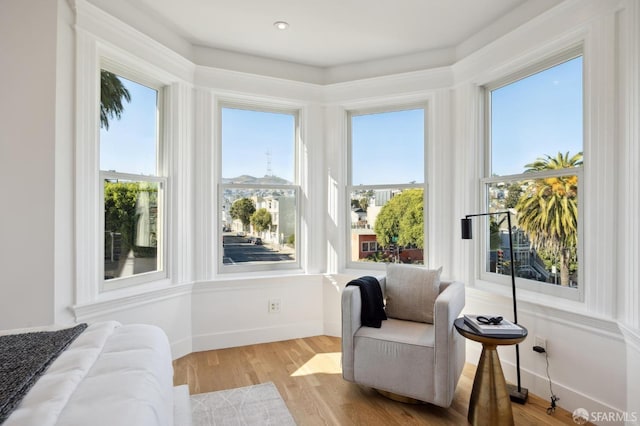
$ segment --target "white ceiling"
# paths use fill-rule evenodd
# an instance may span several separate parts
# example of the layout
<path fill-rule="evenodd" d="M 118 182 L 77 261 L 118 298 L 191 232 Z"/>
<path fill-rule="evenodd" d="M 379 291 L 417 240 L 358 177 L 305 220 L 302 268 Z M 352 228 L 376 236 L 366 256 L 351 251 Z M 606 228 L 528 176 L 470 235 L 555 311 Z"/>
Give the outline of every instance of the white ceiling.
<path fill-rule="evenodd" d="M 127 0 L 128 4 L 146 15 L 151 20 L 194 45 L 325 68 L 433 51 L 440 49 L 455 49 L 478 33 L 494 39 L 532 18 L 562 0 L 179 0 Z M 279 20 L 287 21 L 290 25 L 289 30 L 281 31 L 274 29 L 273 23 Z M 99 0 L 91 0 L 95 3 L 106 3 Z"/>

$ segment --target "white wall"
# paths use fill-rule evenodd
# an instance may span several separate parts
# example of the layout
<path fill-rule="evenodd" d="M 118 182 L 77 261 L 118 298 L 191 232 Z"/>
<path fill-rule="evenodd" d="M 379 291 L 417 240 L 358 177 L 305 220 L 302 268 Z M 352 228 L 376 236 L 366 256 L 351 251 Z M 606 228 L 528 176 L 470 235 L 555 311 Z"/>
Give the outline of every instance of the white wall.
<path fill-rule="evenodd" d="M 58 54 L 61 50 L 60 70 L 66 70 L 66 48 L 64 41 L 57 44 L 58 37 L 57 18 L 59 3 L 64 7 L 64 2 L 40 0 L 8 0 L 0 3 L 0 90 L 2 97 L 0 104 L 0 192 L 1 196 L 0 219 L 0 312 L 0 327 L 19 327 L 52 323 L 55 319 L 55 295 L 54 290 L 55 268 L 56 228 L 54 222 L 56 207 L 56 142 L 58 137 L 69 137 L 56 123 L 56 108 L 59 104 L 56 96 L 58 87 Z M 61 91 L 65 90 L 66 79 L 61 78 Z M 58 237 L 69 239 L 69 234 Z"/>
<path fill-rule="evenodd" d="M 74 188 L 74 176 L 75 162 L 74 147 L 75 115 L 71 113 L 75 106 L 75 33 L 73 27 L 74 15 L 67 2 L 59 0 L 57 30 L 56 94 L 55 117 L 55 227 L 54 255 L 55 281 L 54 321 L 58 323 L 68 323 L 73 321 L 73 314 L 70 308 L 74 301 L 75 255 L 73 239 L 75 223 L 74 193 L 68 189 Z"/>
<path fill-rule="evenodd" d="M 604 208 L 587 215 L 594 228 L 588 242 L 605 241 L 590 252 L 591 265 L 587 268 L 585 304 L 552 303 L 536 294 L 519 293 L 520 321 L 531 333 L 547 340 L 554 388 L 563 407 L 596 410 L 637 410 L 638 324 L 638 270 L 613 268 L 618 258 L 637 263 L 637 246 L 620 242 L 640 239 L 632 218 L 637 216 L 638 186 L 621 182 L 640 167 L 637 145 L 638 112 L 638 8 L 634 1 L 569 0 L 450 67 L 322 86 L 190 64 L 174 52 L 147 53 L 159 47 L 134 31 L 121 28 L 108 16 L 101 26 L 101 11 L 88 10 L 89 19 L 98 19 L 89 29 L 108 44 L 133 51 L 158 69 L 166 57 L 166 71 L 176 77 L 180 98 L 188 115 L 180 124 L 193 123 L 193 129 L 178 127 L 174 133 L 187 141 L 180 154 L 195 170 L 182 176 L 182 188 L 192 184 L 198 196 L 182 195 L 189 207 L 180 212 L 186 235 L 177 280 L 142 293 L 91 295 L 73 310 L 78 321 L 107 319 L 158 324 L 169 334 L 175 357 L 194 351 L 320 334 L 340 335 L 340 291 L 349 279 L 376 271 L 345 271 L 344 185 L 346 176 L 344 111 L 350 108 L 420 100 L 429 102 L 429 157 L 437 160 L 429 171 L 429 264 L 443 265 L 446 278 L 462 280 L 468 285 L 467 312 L 511 311 L 508 290 L 476 279 L 474 245 L 458 240 L 457 218 L 478 209 L 477 188 L 481 134 L 479 85 L 576 40 L 583 40 L 591 58 L 602 58 L 588 70 L 588 83 L 593 90 L 590 138 L 595 154 L 607 151 L 590 183 L 599 201 L 619 202 L 624 225 L 612 226 L 617 216 Z M 72 19 L 66 1 L 4 0 L 0 5 L 2 68 L 0 111 L 0 190 L 2 194 L 0 266 L 1 328 L 71 321 L 67 313 L 83 284 L 75 274 L 75 208 L 74 145 L 74 67 Z M 210 119 L 216 95 L 256 97 L 303 106 L 307 131 L 303 155 L 310 161 L 303 179 L 305 222 L 302 229 L 310 243 L 301 259 L 307 275 L 218 277 L 210 264 L 217 256 L 210 220 L 214 192 L 210 161 L 215 130 Z M 523 385 L 544 398 L 548 396 L 544 359 L 531 351 L 529 339 L 522 346 Z M 505 347 L 500 352 L 508 380 L 513 378 L 514 351 Z M 270 298 L 281 298 L 283 312 L 270 315 L 266 309 Z M 480 349 L 469 342 L 466 361 L 476 362 Z M 619 122 L 611 118 L 617 107 L 626 116 Z M 615 61 L 621 61 L 626 72 L 618 78 Z M 623 173 L 616 178 L 615 167 L 624 158 Z M 624 338 L 616 321 L 626 323 Z M 617 58 L 612 52 L 620 52 L 626 59 Z M 79 8 L 89 7 L 79 0 Z"/>
<path fill-rule="evenodd" d="M 192 320 L 193 351 L 239 346 L 323 334 L 323 298 L 321 276 L 295 276 L 254 279 L 221 279 L 214 282 L 201 282 L 194 286 L 191 314 Z M 281 303 L 281 313 L 269 313 L 268 308 L 270 299 L 279 299 Z"/>
<path fill-rule="evenodd" d="M 173 359 L 178 358 L 192 352 L 192 289 L 192 285 L 182 285 L 154 292 L 153 296 L 145 295 L 132 295 L 75 307 L 74 311 L 78 322 L 84 322 L 91 323 L 100 321 L 113 320 L 126 324 L 144 323 L 158 326 L 164 330 L 170 340 Z"/>

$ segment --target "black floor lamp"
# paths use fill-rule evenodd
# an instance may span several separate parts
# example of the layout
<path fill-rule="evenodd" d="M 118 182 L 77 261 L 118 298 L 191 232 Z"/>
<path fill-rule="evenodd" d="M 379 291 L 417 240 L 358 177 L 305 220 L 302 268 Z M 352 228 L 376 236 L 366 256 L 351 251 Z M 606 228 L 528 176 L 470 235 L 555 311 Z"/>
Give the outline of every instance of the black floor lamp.
<path fill-rule="evenodd" d="M 484 216 L 489 216 L 506 214 L 508 223 L 508 229 L 511 266 L 510 264 L 512 289 L 512 293 L 514 317 L 514 323 L 518 324 L 517 315 L 516 286 L 515 279 L 515 269 L 513 243 L 511 219 L 511 214 L 508 210 L 486 213 L 474 214 L 466 215 L 465 218 L 461 219 L 462 239 L 472 239 L 472 226 L 471 217 Z M 528 395 L 528 390 L 521 387 L 520 365 L 519 350 L 519 345 L 516 346 L 517 387 L 508 384 L 511 401 L 523 404 L 526 402 Z"/>

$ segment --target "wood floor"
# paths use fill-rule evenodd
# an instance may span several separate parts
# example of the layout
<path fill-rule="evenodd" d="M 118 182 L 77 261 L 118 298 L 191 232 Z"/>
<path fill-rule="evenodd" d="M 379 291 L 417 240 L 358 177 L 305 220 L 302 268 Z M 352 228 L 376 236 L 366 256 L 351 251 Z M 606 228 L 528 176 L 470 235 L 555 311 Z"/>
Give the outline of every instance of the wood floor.
<path fill-rule="evenodd" d="M 245 386 L 271 381 L 275 384 L 298 425 L 467 425 L 467 408 L 475 370 L 474 366 L 467 364 L 458 385 L 452 405 L 447 409 L 427 404 L 413 405 L 391 401 L 372 390 L 343 380 L 340 368 L 340 338 L 326 336 L 318 336 L 309 338 L 194 353 L 174 361 L 174 385 L 188 384 L 191 394 L 208 392 Z M 558 408 L 552 416 L 545 413 L 550 401 L 531 395 L 526 405 L 512 404 L 516 425 L 575 425 L 569 412 Z"/>

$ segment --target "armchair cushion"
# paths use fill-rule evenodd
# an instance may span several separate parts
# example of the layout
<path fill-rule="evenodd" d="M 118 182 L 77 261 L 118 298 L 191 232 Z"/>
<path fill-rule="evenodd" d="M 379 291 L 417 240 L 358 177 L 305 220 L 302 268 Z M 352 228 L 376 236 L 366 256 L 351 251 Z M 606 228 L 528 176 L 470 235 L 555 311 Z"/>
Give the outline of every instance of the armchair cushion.
<path fill-rule="evenodd" d="M 388 317 L 405 320 L 433 324 L 435 300 L 438 296 L 440 287 L 440 276 L 442 268 L 431 270 L 416 266 L 399 264 L 388 264 L 386 271 L 386 313 Z"/>

